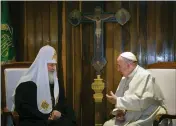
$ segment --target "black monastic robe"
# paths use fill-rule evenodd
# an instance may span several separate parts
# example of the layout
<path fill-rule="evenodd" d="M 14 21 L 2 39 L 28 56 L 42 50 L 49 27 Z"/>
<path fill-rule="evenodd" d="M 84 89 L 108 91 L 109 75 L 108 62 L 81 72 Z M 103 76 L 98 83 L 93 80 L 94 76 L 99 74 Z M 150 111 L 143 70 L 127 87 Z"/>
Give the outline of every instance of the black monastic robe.
<path fill-rule="evenodd" d="M 55 120 L 48 120 L 48 116 L 49 118 L 50 114 L 45 114 L 41 113 L 38 109 L 37 102 L 37 87 L 35 83 L 31 81 L 27 81 L 29 82 L 24 82 L 17 87 L 15 95 L 15 109 L 19 115 L 20 126 L 76 126 L 76 119 L 75 114 L 72 108 L 67 104 L 65 100 L 64 89 L 62 85 L 63 84 L 59 84 L 59 98 L 57 103 L 55 106 L 54 95 L 54 85 L 50 85 L 51 96 L 52 98 L 53 110 L 56 110 L 61 112 L 61 116 L 59 119 Z"/>

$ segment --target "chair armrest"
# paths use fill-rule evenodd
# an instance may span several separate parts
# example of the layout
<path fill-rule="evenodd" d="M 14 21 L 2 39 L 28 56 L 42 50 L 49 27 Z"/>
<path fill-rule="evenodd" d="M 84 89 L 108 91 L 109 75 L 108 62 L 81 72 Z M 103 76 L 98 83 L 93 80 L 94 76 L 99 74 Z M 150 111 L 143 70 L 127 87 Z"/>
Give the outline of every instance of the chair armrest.
<path fill-rule="evenodd" d="M 5 108 L 2 112 L 3 120 L 5 125 L 7 125 L 7 117 L 10 116 L 12 117 L 13 122 L 14 126 L 18 126 L 19 124 L 19 116 L 17 112 L 16 111 L 10 112 L 12 111 L 7 111 L 9 110 Z"/>
<path fill-rule="evenodd" d="M 164 119 L 176 119 L 176 115 L 163 114 L 159 114 L 157 115 L 156 116 L 156 117 L 153 123 L 153 126 L 158 126 L 160 122 Z"/>
<path fill-rule="evenodd" d="M 2 111 L 2 115 L 5 117 L 12 115 L 11 114 L 11 112 L 5 107 Z"/>

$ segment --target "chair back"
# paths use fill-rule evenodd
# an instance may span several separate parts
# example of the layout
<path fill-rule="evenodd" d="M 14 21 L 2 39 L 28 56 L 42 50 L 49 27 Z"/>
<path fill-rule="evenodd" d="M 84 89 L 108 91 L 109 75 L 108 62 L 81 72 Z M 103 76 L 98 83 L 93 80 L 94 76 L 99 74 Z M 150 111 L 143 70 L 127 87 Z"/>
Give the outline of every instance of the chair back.
<path fill-rule="evenodd" d="M 27 68 L 7 68 L 7 70 L 6 68 L 4 72 L 5 74 L 5 82 L 6 86 L 5 84 L 6 88 L 6 105 L 7 109 L 13 111 L 12 109 L 13 101 L 12 96 L 16 87 L 18 82 L 23 74 L 29 69 Z"/>
<path fill-rule="evenodd" d="M 176 115 L 176 62 L 165 62 L 161 63 L 157 63 L 153 64 L 147 66 L 147 68 L 151 73 L 154 78 L 155 76 L 155 81 L 159 86 L 160 87 L 165 99 L 164 102 L 166 106 L 167 111 L 169 115 Z M 174 120 L 174 123 L 176 123 L 176 120 Z M 175 126 L 176 124 L 174 125 Z"/>
<path fill-rule="evenodd" d="M 13 102 L 12 97 L 13 94 L 18 82 L 21 77 L 30 66 L 32 64 L 28 62 L 29 63 L 22 63 L 16 62 L 14 63 L 6 64 L 2 65 L 1 74 L 2 79 L 1 80 L 1 100 L 2 98 L 1 106 L 2 111 L 5 108 L 9 110 L 10 111 L 11 111 Z"/>

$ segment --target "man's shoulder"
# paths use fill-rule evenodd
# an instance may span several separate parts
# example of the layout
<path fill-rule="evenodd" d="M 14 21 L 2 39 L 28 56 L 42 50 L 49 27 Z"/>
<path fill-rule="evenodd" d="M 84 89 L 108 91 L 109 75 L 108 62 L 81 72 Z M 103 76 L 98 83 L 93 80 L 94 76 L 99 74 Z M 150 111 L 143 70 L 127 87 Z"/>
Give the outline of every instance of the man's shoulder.
<path fill-rule="evenodd" d="M 147 70 L 140 66 L 139 65 L 137 72 L 136 73 L 141 76 L 149 76 L 151 73 Z"/>
<path fill-rule="evenodd" d="M 34 87 L 32 88 L 38 87 L 35 85 L 37 84 L 32 81 L 25 81 L 27 82 L 23 82 L 18 85 L 18 88 L 24 88 L 25 86 L 26 89 L 30 88 Z"/>

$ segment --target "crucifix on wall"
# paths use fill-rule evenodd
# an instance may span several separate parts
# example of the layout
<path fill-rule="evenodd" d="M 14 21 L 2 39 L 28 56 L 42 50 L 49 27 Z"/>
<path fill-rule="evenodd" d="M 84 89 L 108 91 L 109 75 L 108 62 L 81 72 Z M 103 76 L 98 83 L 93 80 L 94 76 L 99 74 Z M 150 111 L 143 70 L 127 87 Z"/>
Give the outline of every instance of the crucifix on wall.
<path fill-rule="evenodd" d="M 77 10 L 73 10 L 70 14 L 69 17 L 69 21 L 72 25 L 76 26 L 80 24 L 81 23 L 91 22 L 94 23 L 94 55 L 92 61 L 91 60 L 92 65 L 96 71 L 99 75 L 101 74 L 101 70 L 103 69 L 107 62 L 105 57 L 104 54 L 104 45 L 103 41 L 104 37 L 103 35 L 104 33 L 103 28 L 104 22 L 117 22 L 122 25 L 123 25 L 130 19 L 130 15 L 129 12 L 122 8 L 118 11 L 115 13 L 103 13 L 101 7 L 100 8 L 99 6 L 95 8 L 94 14 L 83 14 Z"/>

